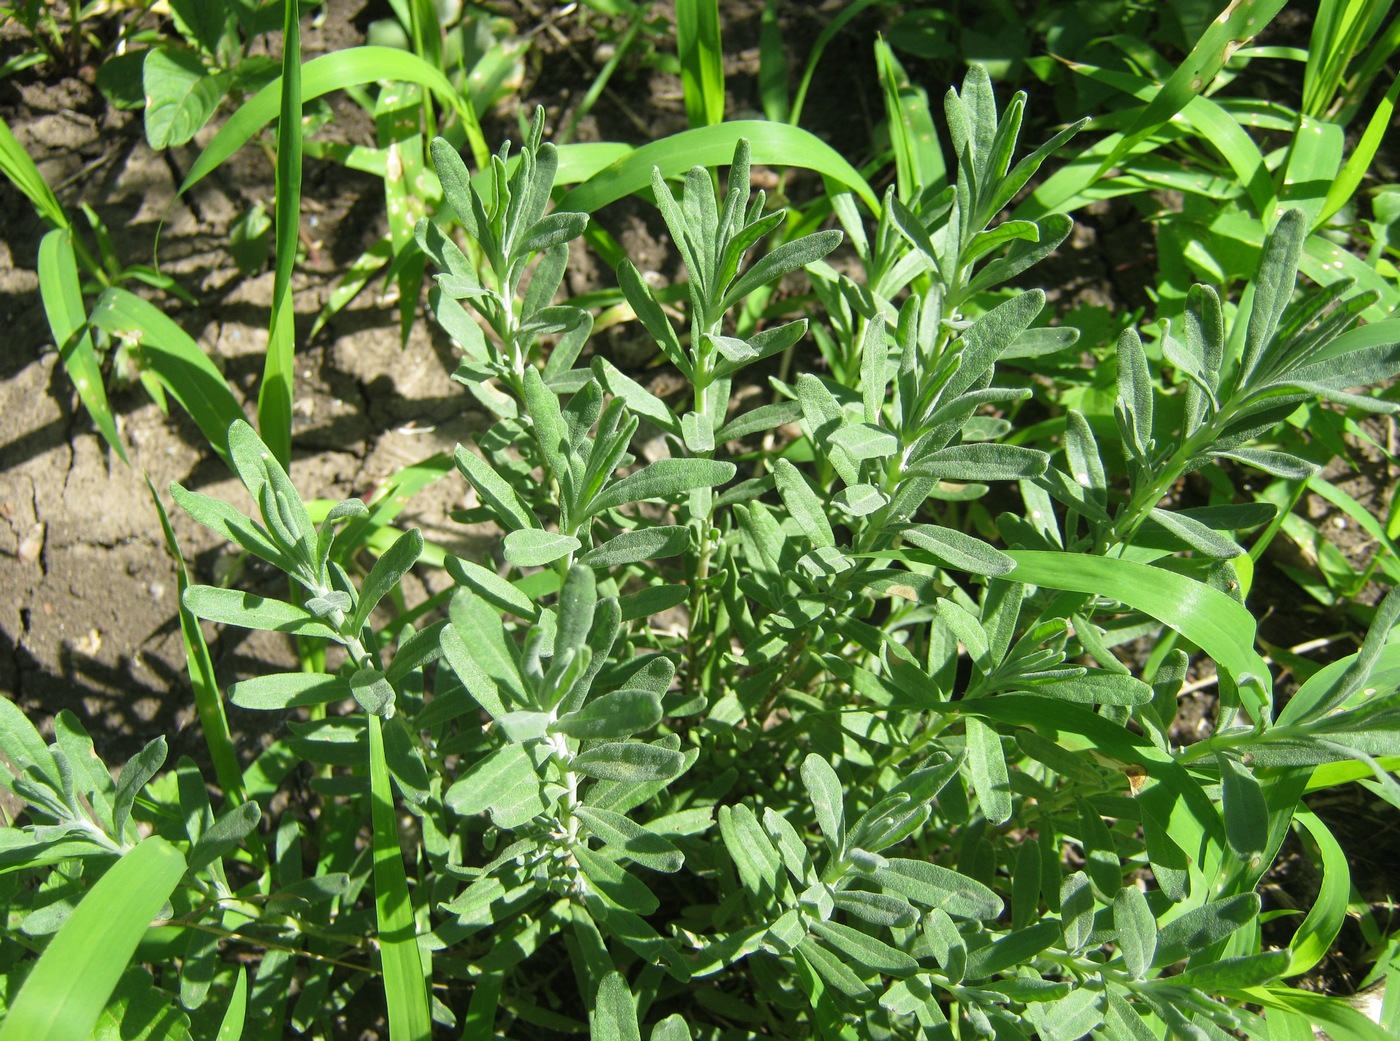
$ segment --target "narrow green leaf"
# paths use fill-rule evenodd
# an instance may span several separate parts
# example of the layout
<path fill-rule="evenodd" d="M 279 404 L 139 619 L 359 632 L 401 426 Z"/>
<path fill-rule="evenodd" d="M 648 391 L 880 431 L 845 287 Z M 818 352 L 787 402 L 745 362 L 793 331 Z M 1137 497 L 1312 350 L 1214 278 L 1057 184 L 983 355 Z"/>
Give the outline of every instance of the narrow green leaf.
<path fill-rule="evenodd" d="M 1244 42 L 1261 32 L 1284 5 L 1285 0 L 1237 0 L 1211 21 L 1187 57 L 1170 76 L 1150 103 L 1144 107 L 1118 143 L 1102 161 L 1090 180 L 1095 181 L 1102 177 L 1126 155 L 1165 125 L 1195 97 L 1206 91 L 1231 54 Z"/>
<path fill-rule="evenodd" d="M 268 343 L 258 401 L 258 426 L 275 459 L 285 468 L 290 463 L 294 373 L 295 335 L 291 280 L 300 240 L 303 138 L 299 8 L 293 4 L 284 5 L 283 48 L 278 144 L 276 165 L 275 238 L 275 268 Z"/>
<path fill-rule="evenodd" d="M 1127 603 L 1172 627 L 1209 654 L 1237 684 L 1251 676 L 1262 682 L 1266 694 L 1270 686 L 1270 671 L 1253 647 L 1256 623 L 1247 610 L 1229 596 L 1190 578 L 1155 567 L 1121 559 L 1096 558 L 1041 551 L 1009 551 L 1007 555 L 1017 563 L 1012 579 L 1025 583 L 1106 596 Z"/>
<path fill-rule="evenodd" d="M 139 355 L 145 366 L 196 422 L 211 447 L 227 461 L 227 432 L 235 421 L 244 421 L 244 414 L 224 377 L 206 354 L 179 326 L 153 305 L 125 289 L 111 286 L 101 295 L 91 313 L 92 324 L 119 338 L 127 339 L 139 345 Z"/>
<path fill-rule="evenodd" d="M 248 989 L 246 970 L 241 967 L 236 970 L 235 982 L 228 1006 L 218 1028 L 214 1041 L 241 1041 L 245 1024 L 248 1002 L 247 993 Z"/>
<path fill-rule="evenodd" d="M 557 204 L 559 209 L 592 213 L 614 201 L 647 189 L 651 185 L 653 167 L 660 169 L 663 177 L 679 176 L 694 167 L 713 168 L 728 164 L 740 139 L 749 141 L 753 164 L 811 169 L 854 191 L 873 214 L 880 211 L 878 198 L 858 171 L 836 152 L 813 134 L 796 126 L 756 120 L 734 120 L 711 126 L 693 129 L 648 143 L 628 153 L 569 192 Z"/>
<path fill-rule="evenodd" d="M 444 74 L 416 54 L 390 47 L 364 46 L 335 51 L 313 59 L 300 68 L 302 103 L 337 90 L 382 80 L 422 84 L 461 117 L 477 166 L 485 166 L 489 157 L 469 96 L 458 90 Z M 178 192 L 183 194 L 220 165 L 278 115 L 282 100 L 281 77 L 262 88 L 234 113 L 205 148 L 188 172 Z"/>
<path fill-rule="evenodd" d="M 691 128 L 710 126 L 721 123 L 724 117 L 725 86 L 718 0 L 677 0 L 675 15 L 675 32 L 681 75 L 683 99 L 688 122 Z"/>

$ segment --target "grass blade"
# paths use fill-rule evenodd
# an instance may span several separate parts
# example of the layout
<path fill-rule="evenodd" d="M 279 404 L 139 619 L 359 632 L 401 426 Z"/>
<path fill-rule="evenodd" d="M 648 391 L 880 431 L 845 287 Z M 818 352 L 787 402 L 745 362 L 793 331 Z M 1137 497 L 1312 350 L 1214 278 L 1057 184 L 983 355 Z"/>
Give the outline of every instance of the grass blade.
<path fill-rule="evenodd" d="M 1255 621 L 1247 609 L 1223 593 L 1183 575 L 1124 559 L 1091 557 L 1040 551 L 1007 551 L 1018 567 L 1008 576 L 1009 580 L 1113 598 L 1144 612 L 1172 628 L 1204 650 L 1235 683 L 1252 674 L 1267 692 L 1272 684 L 1268 667 L 1254 649 Z"/>
<path fill-rule="evenodd" d="M 245 969 L 239 968 L 233 992 L 214 1041 L 241 1041 L 247 1010 L 247 977 Z"/>
<path fill-rule="evenodd" d="M 1101 163 L 1092 180 L 1098 180 L 1137 146 L 1162 128 L 1195 97 L 1199 95 L 1209 86 L 1228 58 L 1243 42 L 1258 34 L 1284 6 L 1286 0 L 1234 0 L 1219 17 L 1211 22 L 1190 53 L 1125 133 L 1123 138 Z"/>
<path fill-rule="evenodd" d="M 782 30 L 779 20 L 775 0 L 765 0 L 761 21 L 759 49 L 760 57 L 758 84 L 764 114 L 770 121 L 787 122 L 789 118 L 788 72 L 786 55 L 784 51 Z"/>
<path fill-rule="evenodd" d="M 41 241 L 38 262 L 40 291 L 47 318 L 66 369 L 84 405 L 104 438 L 123 461 L 129 463 L 107 400 L 100 365 L 87 329 L 88 321 L 83 302 L 74 250 L 72 228 L 49 231 Z"/>
<path fill-rule="evenodd" d="M 92 886 L 34 966 L 0 1028 L 0 1041 L 67 1041 L 89 1037 L 138 944 L 185 872 L 185 859 L 175 847 L 159 837 L 149 838 L 125 855 Z"/>
<path fill-rule="evenodd" d="M 803 71 L 793 102 L 788 122 L 795 126 L 799 123 L 807 94 L 817 66 L 828 44 L 848 23 L 877 0 L 855 0 L 855 2 L 846 4 L 826 25 L 814 44 Z"/>
<path fill-rule="evenodd" d="M 168 515 L 148 474 L 147 484 L 158 514 L 168 549 L 176 565 L 180 625 L 190 679 L 198 714 L 217 779 L 230 806 L 247 802 L 241 771 L 220 694 L 211 655 L 197 619 L 184 605 L 184 594 L 190 583 L 189 573 Z"/>
<path fill-rule="evenodd" d="M 488 166 L 490 153 L 470 101 L 456 90 L 444 75 L 416 55 L 390 47 L 364 46 L 333 52 L 314 59 L 301 68 L 301 96 L 304 103 L 336 90 L 382 80 L 398 80 L 422 84 L 440 100 L 452 107 L 462 121 L 477 167 Z M 180 188 L 181 195 L 226 160 L 277 115 L 281 102 L 281 82 L 280 77 L 263 88 L 234 113 L 193 164 Z"/>
<path fill-rule="evenodd" d="M 284 468 L 290 464 L 295 332 L 295 311 L 291 293 L 291 279 L 299 243 L 303 153 L 300 41 L 298 4 L 285 5 L 283 72 L 281 79 L 279 128 L 275 179 L 276 193 L 275 226 L 275 276 L 268 345 L 258 403 L 258 422 L 261 438 Z"/>
<path fill-rule="evenodd" d="M 676 0 L 676 31 L 685 109 L 691 128 L 714 125 L 722 122 L 724 115 L 725 89 L 718 6 L 717 0 Z"/>
<path fill-rule="evenodd" d="M 432 1030 L 425 979 L 419 953 L 412 903 L 408 889 L 383 742 L 380 718 L 371 714 L 368 718 L 369 731 L 371 795 L 374 846 L 373 863 L 376 910 L 391 1041 L 430 1041 Z"/>
<path fill-rule="evenodd" d="M 130 338 L 138 342 L 141 361 L 197 423 L 212 448 L 227 462 L 227 431 L 233 422 L 245 417 L 223 376 L 192 338 L 155 306 L 126 290 L 114 286 L 106 290 L 96 303 L 91 316 L 92 324 L 116 336 Z"/>
<path fill-rule="evenodd" d="M 758 120 L 738 120 L 690 130 L 639 147 L 604 168 L 566 194 L 558 203 L 557 209 L 591 212 L 627 196 L 650 188 L 652 167 L 659 168 L 665 178 L 681 175 L 694 166 L 713 167 L 729 164 L 740 137 L 750 141 L 752 163 L 811 169 L 855 192 L 874 215 L 880 211 L 878 199 L 862 175 L 826 143 L 799 127 Z"/>
<path fill-rule="evenodd" d="M 1363 134 L 1339 175 L 1332 181 L 1321 209 L 1314 221 L 1314 228 L 1319 227 L 1335 214 L 1353 197 L 1370 167 L 1391 123 L 1397 99 L 1400 95 L 1400 75 L 1397 75 L 1377 107 Z"/>
<path fill-rule="evenodd" d="M 1289 977 L 1308 972 L 1324 958 L 1335 941 L 1347 914 L 1351 884 L 1351 878 L 1347 856 L 1329 829 L 1312 812 L 1301 810 L 1294 813 L 1294 818 L 1312 837 L 1321 851 L 1321 881 L 1317 897 L 1289 945 L 1292 952 L 1292 961 L 1283 975 Z"/>
<path fill-rule="evenodd" d="M 0 169 L 30 201 L 42 218 L 57 228 L 71 228 L 71 222 L 66 212 L 40 173 L 32 159 L 14 136 L 4 119 L 0 117 Z"/>

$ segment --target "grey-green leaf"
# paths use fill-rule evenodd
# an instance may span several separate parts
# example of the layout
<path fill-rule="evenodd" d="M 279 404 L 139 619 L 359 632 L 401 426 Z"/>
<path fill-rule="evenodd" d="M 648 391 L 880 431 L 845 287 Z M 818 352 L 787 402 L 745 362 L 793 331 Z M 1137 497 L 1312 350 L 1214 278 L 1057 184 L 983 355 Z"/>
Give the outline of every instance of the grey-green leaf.
<path fill-rule="evenodd" d="M 627 782 L 668 780 L 679 775 L 684 766 L 684 756 L 680 752 L 659 746 L 628 741 L 608 743 L 588 750 L 575 757 L 570 764 L 574 770 L 599 779 Z"/>
<path fill-rule="evenodd" d="M 350 693 L 365 711 L 385 719 L 390 719 L 394 716 L 396 695 L 394 690 L 387 680 L 384 673 L 372 667 L 367 666 L 358 670 L 350 679 Z"/>
<path fill-rule="evenodd" d="M 575 807 L 575 813 L 588 827 L 591 832 L 614 851 L 639 864 L 657 871 L 671 873 L 678 871 L 683 866 L 684 857 L 670 840 L 613 811 L 586 805 Z"/>
<path fill-rule="evenodd" d="M 398 586 L 403 577 L 418 559 L 423 549 L 423 539 L 419 529 L 413 528 L 401 535 L 379 558 L 364 581 L 356 611 L 350 623 L 350 632 L 357 633 L 368 620 L 370 614 L 382 598 Z"/>
<path fill-rule="evenodd" d="M 1250 892 L 1212 902 L 1189 911 L 1162 926 L 1158 933 L 1157 949 L 1152 964 L 1159 969 L 1207 949 L 1255 919 L 1259 912 L 1261 902 L 1258 894 Z"/>
<path fill-rule="evenodd" d="M 229 700 L 240 708 L 278 711 L 290 708 L 322 704 L 350 697 L 350 688 L 340 676 L 303 672 L 299 673 L 275 673 L 251 678 L 231 684 L 228 689 Z"/>
<path fill-rule="evenodd" d="M 1113 903 L 1114 925 L 1118 940 L 1118 948 L 1124 959 L 1125 968 L 1133 979 L 1142 979 L 1147 971 L 1151 967 L 1157 944 L 1157 923 L 1144 895 L 1136 886 L 1128 886 L 1120 890 Z"/>
<path fill-rule="evenodd" d="M 642 1041 L 635 1004 L 625 981 L 620 973 L 612 972 L 604 978 L 598 989 L 595 1009 L 590 1017 L 593 1037 L 598 1041 Z"/>
<path fill-rule="evenodd" d="M 195 615 L 207 621 L 234 625 L 251 629 L 280 632 L 339 641 L 339 634 L 318 620 L 313 613 L 289 603 L 235 590 L 196 585 L 186 588 L 182 603 Z"/>
<path fill-rule="evenodd" d="M 899 534 L 909 543 L 933 554 L 942 565 L 973 574 L 995 577 L 1010 573 L 1016 567 L 1011 558 L 979 539 L 949 528 L 928 524 L 916 524 L 898 528 Z"/>
<path fill-rule="evenodd" d="M 1012 804 L 1008 771 L 1000 737 L 995 730 L 977 717 L 965 715 L 967 761 L 970 777 L 984 815 L 991 824 L 1000 824 L 1011 818 Z"/>
<path fill-rule="evenodd" d="M 581 709 L 563 716 L 548 727 L 548 731 L 580 739 L 612 739 L 628 737 L 654 727 L 663 718 L 659 695 L 651 691 L 635 689 L 623 689 L 606 694 L 592 700 Z"/>
<path fill-rule="evenodd" d="M 1238 857 L 1248 859 L 1262 853 L 1267 845 L 1270 823 L 1268 808 L 1259 782 L 1248 768 L 1232 757 L 1217 753 L 1216 759 L 1221 771 L 1223 811 L 1227 841 Z"/>
<path fill-rule="evenodd" d="M 787 459 L 778 459 L 774 464 L 773 473 L 777 489 L 793 518 L 816 547 L 835 547 L 835 537 L 818 497 L 799 470 Z"/>
<path fill-rule="evenodd" d="M 257 826 L 261 815 L 259 805 L 254 802 L 246 802 L 222 814 L 201 836 L 190 852 L 187 863 L 187 872 L 195 874 L 240 843 Z"/>
<path fill-rule="evenodd" d="M 595 547 L 578 558 L 577 564 L 597 568 L 608 568 L 676 556 L 685 552 L 689 544 L 690 528 L 679 525 L 658 525 L 624 532 Z"/>
<path fill-rule="evenodd" d="M 938 908 L 950 915 L 961 918 L 986 920 L 995 919 L 1003 912 L 1003 902 L 992 890 L 976 880 L 930 862 L 903 858 L 889 858 L 884 865 L 875 869 L 871 875 L 882 887 L 892 890 L 925 907 Z"/>
<path fill-rule="evenodd" d="M 844 793 L 840 778 L 830 764 L 822 757 L 813 753 L 804 759 L 801 769 L 801 777 L 806 788 L 819 826 L 834 856 L 841 856 L 845 849 Z"/>
<path fill-rule="evenodd" d="M 736 471 L 735 465 L 729 462 L 694 458 L 676 458 L 658 460 L 608 486 L 585 507 L 587 515 L 591 516 L 612 508 L 629 503 L 658 498 L 665 498 L 698 488 L 717 487 L 732 479 Z"/>
<path fill-rule="evenodd" d="M 581 548 L 581 542 L 574 536 L 532 528 L 523 528 L 508 533 L 503 542 L 503 552 L 507 561 L 519 567 L 534 567 L 548 565 Z"/>
<path fill-rule="evenodd" d="M 1151 520 L 1183 541 L 1191 548 L 1208 556 L 1220 559 L 1230 559 L 1241 555 L 1244 551 L 1236 542 L 1193 518 L 1155 507 L 1150 514 Z"/>
<path fill-rule="evenodd" d="M 468 817 L 488 810 L 497 827 L 511 829 L 521 827 L 546 810 L 539 777 L 533 763 L 522 746 L 510 744 L 479 760 L 444 793 L 444 804 L 459 814 Z"/>

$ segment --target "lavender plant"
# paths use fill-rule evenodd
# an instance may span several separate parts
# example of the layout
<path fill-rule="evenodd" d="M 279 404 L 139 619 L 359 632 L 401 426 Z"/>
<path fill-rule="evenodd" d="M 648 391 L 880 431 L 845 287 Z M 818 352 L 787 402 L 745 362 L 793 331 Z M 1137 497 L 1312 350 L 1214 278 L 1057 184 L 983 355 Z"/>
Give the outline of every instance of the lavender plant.
<path fill-rule="evenodd" d="M 999 113 L 987 75 L 976 67 L 946 104 L 959 163 L 954 186 L 890 191 L 868 229 L 854 199 L 832 200 L 853 248 L 828 229 L 762 248 L 784 219 L 750 188 L 750 148 L 739 144 L 720 193 L 713 170 L 694 168 L 677 191 L 657 172 L 650 189 L 687 271 L 684 300 L 663 300 L 629 261 L 617 270 L 624 299 L 686 389 L 672 404 L 594 348 L 589 312 L 554 301 L 586 214 L 548 209 L 558 161 L 538 115 L 518 154 L 504 146 L 474 178 L 451 145 L 435 140 L 430 155 L 462 235 L 420 221 L 415 238 L 437 271 L 430 307 L 463 353 L 455 374 L 492 419 L 453 459 L 475 503 L 463 519 L 494 522 L 501 538 L 487 560 L 446 559 L 455 586 L 445 618 L 378 612 L 426 548 L 416 529 L 399 534 L 357 584 L 336 535 L 368 512 L 352 498 L 317 524 L 275 456 L 241 420 L 228 429 L 228 454 L 257 514 L 176 486 L 179 506 L 304 589 L 300 603 L 193 584 L 183 604 L 204 621 L 290 634 L 337 648 L 332 671 L 253 675 L 227 689 L 232 705 L 287 714 L 286 731 L 244 771 L 242 796 L 216 816 L 193 763 L 162 774 L 164 743 L 156 741 L 112 782 L 74 720 L 61 715 L 48 745 L 14 707 L 0 707 L 0 741 L 14 769 L 0 779 L 28 808 L 0 851 L 13 928 L 0 939 L 6 984 L 0 1040 L 86 1036 L 100 1017 L 159 1007 L 167 1037 L 325 1036 L 359 989 L 380 993 L 392 1039 L 589 1034 L 597 1039 L 804 1038 L 1274 1039 L 1321 1025 L 1339 1039 L 1389 1036 L 1346 1004 L 1289 986 L 1327 952 L 1347 912 L 1350 884 L 1335 838 L 1301 803 L 1306 792 L 1362 780 L 1397 806 L 1400 657 L 1388 643 L 1400 602 L 1388 597 L 1360 651 L 1320 672 L 1279 705 L 1242 596 L 1249 577 L 1238 533 L 1268 521 L 1255 504 L 1177 510 L 1170 495 L 1182 474 L 1223 461 L 1289 475 L 1307 464 L 1257 442 L 1305 398 L 1381 412 L 1395 407 L 1359 389 L 1400 371 L 1393 324 L 1354 325 L 1369 300 L 1335 286 L 1293 301 L 1303 220 L 1285 211 L 1266 242 L 1252 298 L 1228 330 L 1215 292 L 1197 286 L 1180 323 L 1159 337 L 1183 407 L 1172 411 L 1136 329 L 1118 342 L 1118 453 L 1073 411 L 1053 452 L 1011 444 L 1006 408 L 1031 393 L 1002 376 L 1006 365 L 1073 344 L 1074 332 L 1045 325 L 1043 291 L 1018 287 L 1070 228 L 1066 216 L 1004 221 L 1003 208 L 1069 132 L 1014 165 L 1023 96 Z M 1320 896 L 1281 947 L 1264 943 L 1260 883 L 1293 828 L 1324 850 Z M 1213 733 L 1184 745 L 1171 724 L 1191 664 L 1218 669 L 1223 694 Z M 808 315 L 740 319 L 745 301 L 806 270 L 816 288 Z M 256 831 L 272 793 L 299 764 L 310 764 L 316 813 Z M 107 965 L 103 995 L 55 1006 L 61 964 Z M 103 942 L 84 942 L 119 879 L 162 899 L 109 918 Z M 814 358 L 816 329 L 831 365 L 775 377 L 781 355 Z M 995 532 L 968 530 L 963 503 L 996 503 Z M 251 989 L 228 953 L 247 943 L 262 951 Z M 768 386 L 773 401 L 736 409 L 741 385 Z"/>

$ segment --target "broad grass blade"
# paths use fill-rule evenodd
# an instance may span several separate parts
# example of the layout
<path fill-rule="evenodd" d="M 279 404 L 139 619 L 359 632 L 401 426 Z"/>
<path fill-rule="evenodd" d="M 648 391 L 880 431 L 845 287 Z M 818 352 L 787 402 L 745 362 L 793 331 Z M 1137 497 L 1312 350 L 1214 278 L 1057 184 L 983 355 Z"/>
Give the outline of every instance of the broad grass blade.
<path fill-rule="evenodd" d="M 1326 956 L 1346 919 L 1351 887 L 1351 878 L 1347 856 L 1329 829 L 1310 811 L 1300 810 L 1294 813 L 1294 820 L 1303 827 L 1318 845 L 1321 853 L 1320 873 L 1321 880 L 1317 897 L 1289 944 L 1293 959 L 1283 975 L 1287 978 L 1308 972 Z"/>
<path fill-rule="evenodd" d="M 1126 155 L 1165 125 L 1193 99 L 1208 87 L 1230 56 L 1245 41 L 1258 34 L 1284 6 L 1287 0 L 1235 0 L 1217 19 L 1213 20 L 1187 57 L 1124 134 L 1123 138 L 1100 164 L 1092 180 L 1101 178 Z"/>
<path fill-rule="evenodd" d="M 717 0 L 676 0 L 676 31 L 685 109 L 691 128 L 714 125 L 723 121 L 724 113 L 725 89 L 718 5 Z"/>
<path fill-rule="evenodd" d="M 1190 98 L 1179 113 L 1196 133 L 1218 151 L 1230 166 L 1239 184 L 1247 192 L 1255 214 L 1262 218 L 1270 213 L 1275 193 L 1270 171 L 1256 144 L 1233 115 L 1218 103 L 1202 95 Z M 1166 87 L 1148 78 L 1079 63 L 1070 63 L 1072 69 L 1092 80 L 1122 90 L 1151 105 Z"/>
<path fill-rule="evenodd" d="M 241 1041 L 247 1010 L 247 977 L 245 969 L 239 968 L 237 972 L 236 980 L 231 997 L 218 1031 L 214 1041 Z"/>
<path fill-rule="evenodd" d="M 38 260 L 40 291 L 47 318 L 61 357 L 80 398 L 104 438 L 123 461 L 129 463 L 107 400 L 100 365 L 87 329 L 88 321 L 83 302 L 74 250 L 72 228 L 49 231 L 41 241 Z"/>
<path fill-rule="evenodd" d="M 854 191 L 874 215 L 880 212 L 879 200 L 862 175 L 833 149 L 811 133 L 798 127 L 759 120 L 736 120 L 717 125 L 685 131 L 637 148 L 568 192 L 558 203 L 557 209 L 592 212 L 612 202 L 650 187 L 653 167 L 660 169 L 663 177 L 676 177 L 695 166 L 710 167 L 728 165 L 740 137 L 750 141 L 752 163 L 806 168 L 812 170 Z"/>
<path fill-rule="evenodd" d="M 71 222 L 66 212 L 40 173 L 32 159 L 16 139 L 4 119 L 0 117 L 0 169 L 31 202 L 41 217 L 56 228 L 71 228 Z"/>
<path fill-rule="evenodd" d="M 404 868 L 398 828 L 385 754 L 380 718 L 368 715 L 375 901 L 391 1041 L 431 1041 L 432 1029 L 425 978 L 418 945 L 413 909 Z"/>
<path fill-rule="evenodd" d="M 91 315 L 92 324 L 114 335 L 138 341 L 142 361 L 194 420 L 214 450 L 228 462 L 227 431 L 233 422 L 244 419 L 243 412 L 223 376 L 190 336 L 156 307 L 122 288 L 112 287 L 105 291 L 96 304 Z"/>
<path fill-rule="evenodd" d="M 1398 74 L 1377 107 L 1362 136 L 1340 173 L 1332 182 L 1320 211 L 1314 219 L 1314 228 L 1319 227 L 1340 210 L 1355 194 L 1367 172 L 1390 126 L 1400 92 L 1400 74 Z"/>
<path fill-rule="evenodd" d="M 490 153 L 470 101 L 455 89 L 442 73 L 414 54 L 390 47 L 364 46 L 330 53 L 311 60 L 301 70 L 301 95 L 304 103 L 336 90 L 384 80 L 397 80 L 421 84 L 453 109 L 462 121 L 476 166 L 488 166 Z M 180 188 L 181 195 L 225 161 L 254 135 L 276 117 L 281 103 L 281 78 L 263 88 L 235 112 L 194 163 Z"/>
<path fill-rule="evenodd" d="M 185 872 L 185 859 L 177 849 L 160 837 L 150 837 L 124 856 L 89 890 L 34 966 L 0 1028 L 0 1041 L 67 1041 L 89 1037 L 139 942 Z"/>
<path fill-rule="evenodd" d="M 1088 594 L 1098 594 L 1126 603 L 1171 627 L 1205 651 L 1236 684 L 1253 675 L 1267 692 L 1272 686 L 1268 666 L 1254 649 L 1256 623 L 1247 609 L 1223 593 L 1181 574 L 1123 559 L 1089 557 L 1040 551 L 1007 551 L 1017 565 L 1009 580 Z"/>
<path fill-rule="evenodd" d="M 285 5 L 283 67 L 276 170 L 275 248 L 275 275 L 267 351 L 258 402 L 258 426 L 263 441 L 284 468 L 290 464 L 295 332 L 295 311 L 291 294 L 291 278 L 297 255 L 300 230 L 303 144 L 299 9 L 295 3 Z"/>

